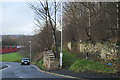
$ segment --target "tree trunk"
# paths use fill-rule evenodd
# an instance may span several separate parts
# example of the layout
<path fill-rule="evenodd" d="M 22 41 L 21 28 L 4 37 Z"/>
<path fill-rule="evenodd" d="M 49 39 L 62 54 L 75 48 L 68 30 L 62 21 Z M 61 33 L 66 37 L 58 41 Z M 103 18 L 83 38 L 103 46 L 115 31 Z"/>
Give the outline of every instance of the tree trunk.
<path fill-rule="evenodd" d="M 51 16 L 48 9 L 48 16 L 50 24 L 52 28 L 53 38 L 54 42 L 55 52 L 54 53 L 56 58 L 59 58 L 59 54 L 57 42 L 56 38 L 57 40 L 56 35 L 56 6 L 55 8 L 55 25 L 53 25 L 51 18 Z M 48 4 L 47 2 L 47 6 L 48 8 Z M 55 2 L 55 4 L 56 4 L 56 3 Z"/>

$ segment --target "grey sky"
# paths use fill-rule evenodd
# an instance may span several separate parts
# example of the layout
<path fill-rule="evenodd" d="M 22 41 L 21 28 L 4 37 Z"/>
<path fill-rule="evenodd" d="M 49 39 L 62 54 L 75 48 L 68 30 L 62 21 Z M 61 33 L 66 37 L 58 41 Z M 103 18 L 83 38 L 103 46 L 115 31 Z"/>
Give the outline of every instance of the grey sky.
<path fill-rule="evenodd" d="M 30 35 L 34 33 L 34 22 L 33 24 L 34 20 L 34 15 L 35 17 L 33 10 L 30 8 L 29 7 L 27 3 L 25 2 L 2 2 L 0 7 L 1 11 L 0 14 L 2 16 L 1 20 L 2 24 L 2 34 L 21 34 Z"/>
<path fill-rule="evenodd" d="M 33 22 L 34 22 L 34 19 L 35 15 L 32 9 L 30 9 L 28 5 L 25 1 L 30 1 L 28 0 L 0 0 L 0 34 L 2 30 L 2 34 L 23 34 L 27 35 L 34 34 L 34 32 L 35 26 Z M 30 0 L 33 1 L 38 1 L 36 0 Z M 78 0 L 78 2 L 81 1 L 83 0 Z M 117 0 L 112 0 L 115 1 L 119 1 Z M 94 0 L 92 1 L 96 1 L 98 0 Z M 71 1 L 73 0 L 68 0 Z M 90 0 L 85 0 L 88 1 Z M 66 0 L 62 0 L 64 1 Z M 14 2 L 15 1 L 17 2 Z"/>

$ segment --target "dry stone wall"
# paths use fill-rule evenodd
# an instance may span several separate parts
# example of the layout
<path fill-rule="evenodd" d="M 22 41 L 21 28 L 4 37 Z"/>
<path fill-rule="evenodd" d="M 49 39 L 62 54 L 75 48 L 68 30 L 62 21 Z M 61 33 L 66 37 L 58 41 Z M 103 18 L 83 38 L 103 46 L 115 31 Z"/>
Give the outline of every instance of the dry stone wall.
<path fill-rule="evenodd" d="M 46 68 L 46 69 L 50 70 L 54 70 L 59 68 L 59 62 L 57 58 L 56 60 L 54 53 L 53 54 L 52 50 L 47 50 L 49 51 L 44 52 L 43 60 L 43 64 Z"/>
<path fill-rule="evenodd" d="M 100 42 L 96 42 L 95 44 L 88 42 L 81 42 L 77 43 L 79 44 L 79 52 L 82 53 L 87 53 L 92 54 L 99 53 L 100 58 L 107 60 L 116 59 L 117 59 L 118 55 L 117 56 L 118 51 L 118 47 L 117 47 L 116 43 L 110 43 L 106 42 L 102 43 Z M 72 45 L 69 41 L 68 45 L 68 49 L 71 50 L 72 50 L 71 45 Z"/>

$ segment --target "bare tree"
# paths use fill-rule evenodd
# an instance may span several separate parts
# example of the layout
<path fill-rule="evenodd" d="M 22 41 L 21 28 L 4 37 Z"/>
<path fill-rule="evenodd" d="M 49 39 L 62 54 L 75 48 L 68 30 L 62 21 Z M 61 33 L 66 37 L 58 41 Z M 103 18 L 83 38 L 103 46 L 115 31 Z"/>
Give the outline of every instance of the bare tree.
<path fill-rule="evenodd" d="M 69 34 L 69 38 L 70 38 L 70 35 L 73 31 L 75 35 L 75 36 L 73 35 L 71 35 L 72 38 L 74 36 L 74 38 L 76 37 L 79 42 L 79 38 L 81 40 L 90 40 L 95 41 L 108 39 L 114 37 L 116 37 L 118 33 L 117 22 L 117 16 L 118 18 L 117 11 L 117 6 L 116 8 L 117 3 L 107 3 L 103 2 L 105 3 L 98 2 L 100 3 L 96 3 L 92 2 L 94 3 L 86 2 L 75 3 L 71 2 L 73 3 L 67 3 L 65 7 L 64 17 L 64 21 L 65 27 L 64 29 L 69 31 L 70 29 L 67 28 L 72 28 L 72 30 Z M 68 34 L 67 31 L 66 32 L 65 30 L 66 34 Z"/>
<path fill-rule="evenodd" d="M 71 42 L 71 47 L 74 52 L 78 52 L 79 48 L 79 46 L 77 46 L 80 40 L 81 41 L 88 41 L 94 43 L 99 41 L 101 42 L 108 41 L 113 38 L 116 38 L 118 34 L 119 28 L 118 30 L 117 21 L 118 14 L 117 11 L 117 3 L 111 2 L 112 3 L 100 2 L 96 3 L 92 2 L 93 3 L 89 2 L 71 2 L 66 4 L 64 8 L 63 22 L 64 26 L 64 39 L 65 43 L 70 42 Z M 86 57 L 88 57 L 89 56 L 87 52 L 86 53 Z"/>
<path fill-rule="evenodd" d="M 47 0 L 45 1 L 41 1 L 39 0 L 39 3 L 29 3 L 30 7 L 34 10 L 37 15 L 36 19 L 37 23 L 36 25 L 40 27 L 41 27 L 41 22 L 42 24 L 43 22 L 42 26 L 45 27 L 43 25 L 46 24 L 47 26 L 47 27 L 51 27 L 52 29 L 53 39 L 54 43 L 53 43 L 55 48 L 55 52 L 54 52 L 56 57 L 59 58 L 57 41 L 56 38 L 57 40 L 56 35 L 56 29 L 57 23 L 56 25 L 57 21 L 56 19 L 57 17 L 57 12 L 59 8 L 60 4 L 54 1 L 55 2 L 48 2 Z M 51 25 L 49 26 L 48 25 L 49 23 Z M 50 43 L 49 41 L 48 43 Z"/>

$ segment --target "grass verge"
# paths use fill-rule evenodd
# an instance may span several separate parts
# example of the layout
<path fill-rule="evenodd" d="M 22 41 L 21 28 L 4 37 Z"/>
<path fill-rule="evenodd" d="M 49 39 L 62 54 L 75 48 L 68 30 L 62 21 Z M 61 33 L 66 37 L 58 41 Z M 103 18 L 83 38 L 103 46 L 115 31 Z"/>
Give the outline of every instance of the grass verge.
<path fill-rule="evenodd" d="M 18 52 L 14 52 L 14 53 L 5 54 L 1 54 L 0 57 L 0 61 L 3 62 L 20 62 L 22 58 L 22 57 Z"/>
<path fill-rule="evenodd" d="M 46 70 L 46 69 L 43 64 L 43 59 L 40 60 L 34 64 L 37 65 L 40 69 L 45 70 Z"/>
<path fill-rule="evenodd" d="M 71 66 L 77 59 L 78 61 L 78 57 L 75 57 L 77 56 L 73 54 L 75 53 L 72 53 L 66 50 L 63 50 L 63 65 L 67 67 Z"/>
<path fill-rule="evenodd" d="M 64 53 L 63 60 L 63 65 L 69 67 L 69 70 L 76 72 L 96 72 L 109 73 L 113 73 L 114 71 L 114 69 L 110 67 L 107 67 L 106 65 L 99 62 L 96 62 L 88 60 L 82 59 L 78 57 L 73 53 L 70 52 L 66 50 L 63 50 L 63 55 Z"/>
<path fill-rule="evenodd" d="M 112 73 L 114 71 L 113 68 L 107 67 L 103 64 L 98 62 L 91 61 L 82 59 L 79 59 L 73 63 L 70 67 L 70 70 L 77 72 L 97 72 L 108 73 Z"/>

